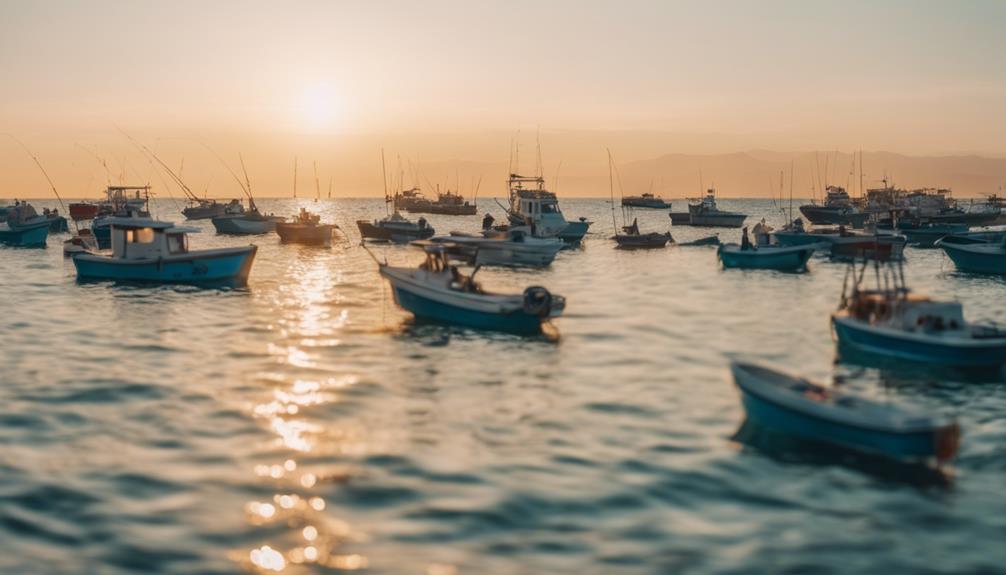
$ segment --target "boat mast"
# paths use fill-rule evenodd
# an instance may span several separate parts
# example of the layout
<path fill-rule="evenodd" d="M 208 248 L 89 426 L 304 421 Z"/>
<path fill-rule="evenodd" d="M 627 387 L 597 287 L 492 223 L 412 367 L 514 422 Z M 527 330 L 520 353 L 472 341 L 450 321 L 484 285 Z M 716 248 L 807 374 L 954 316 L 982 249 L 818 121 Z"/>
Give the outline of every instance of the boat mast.
<path fill-rule="evenodd" d="M 793 192 L 794 174 L 794 170 L 795 160 L 791 160 L 791 174 L 790 183 L 789 206 L 789 223 L 792 224 L 793 220 Z"/>
<path fill-rule="evenodd" d="M 314 201 L 317 203 L 320 198 L 320 182 L 318 176 L 316 162 L 315 160 L 313 163 L 313 170 L 316 183 L 316 197 Z"/>
<path fill-rule="evenodd" d="M 248 195 L 249 201 L 249 207 L 253 210 L 258 210 L 254 203 L 253 197 L 251 191 L 250 179 L 247 172 L 245 165 L 243 161 L 243 157 L 239 151 L 239 161 L 241 165 L 245 179 L 245 187 Z"/>
<path fill-rule="evenodd" d="M 386 174 L 386 169 L 385 154 L 383 146 L 381 150 L 382 166 L 382 175 L 384 191 L 384 199 L 386 206 L 386 215 L 391 215 L 388 211 L 388 204 L 390 200 L 388 193 Z M 397 201 L 395 204 L 395 210 L 397 213 Z M 397 193 L 396 196 L 397 199 Z"/>
<path fill-rule="evenodd" d="M 297 198 L 297 157 L 295 156 L 294 168 L 293 191 L 293 198 Z"/>
<path fill-rule="evenodd" d="M 616 236 L 618 235 L 618 229 L 615 216 L 615 212 L 613 190 L 613 167 L 612 169 L 613 162 L 610 150 L 606 148 L 609 162 L 609 190 L 611 202 L 611 213 L 613 225 L 613 229 Z"/>
<path fill-rule="evenodd" d="M 38 167 L 49 184 L 59 203 L 61 209 L 67 214 L 69 214 L 68 210 L 65 207 L 63 201 L 56 188 L 53 182 L 39 160 L 23 142 L 12 134 L 7 134 L 20 145 L 33 160 Z M 74 225 L 79 235 L 79 229 L 76 220 L 74 220 Z"/>
<path fill-rule="evenodd" d="M 330 175 L 327 199 L 331 199 L 331 195 L 332 187 L 333 176 Z"/>

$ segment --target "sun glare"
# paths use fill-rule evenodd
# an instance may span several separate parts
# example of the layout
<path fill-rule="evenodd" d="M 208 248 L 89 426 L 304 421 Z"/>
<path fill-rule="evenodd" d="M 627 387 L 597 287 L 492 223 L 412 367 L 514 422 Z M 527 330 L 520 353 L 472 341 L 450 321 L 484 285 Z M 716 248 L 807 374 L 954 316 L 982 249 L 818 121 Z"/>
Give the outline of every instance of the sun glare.
<path fill-rule="evenodd" d="M 330 85 L 318 83 L 304 88 L 300 94 L 299 109 L 299 120 L 303 128 L 313 131 L 321 131 L 328 130 L 334 127 L 338 118 L 338 102 L 335 92 Z"/>

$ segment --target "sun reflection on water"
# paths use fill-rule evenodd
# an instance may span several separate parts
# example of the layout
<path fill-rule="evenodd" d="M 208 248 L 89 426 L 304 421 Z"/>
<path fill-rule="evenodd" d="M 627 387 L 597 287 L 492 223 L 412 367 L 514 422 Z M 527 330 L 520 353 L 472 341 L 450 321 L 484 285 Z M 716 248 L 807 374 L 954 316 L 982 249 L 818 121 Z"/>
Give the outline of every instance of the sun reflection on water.
<path fill-rule="evenodd" d="M 326 418 L 316 417 L 321 410 L 340 401 L 339 391 L 359 382 L 355 374 L 330 374 L 332 351 L 342 345 L 341 332 L 350 321 L 349 309 L 337 309 L 339 276 L 330 260 L 313 253 L 291 263 L 289 275 L 299 279 L 280 288 L 275 304 L 279 318 L 269 327 L 280 337 L 268 348 L 277 366 L 271 371 L 258 374 L 257 380 L 269 386 L 268 394 L 251 407 L 252 416 L 272 432 L 274 439 L 266 448 L 286 451 L 287 455 L 280 461 L 258 464 L 253 469 L 255 476 L 276 486 L 271 499 L 250 501 L 245 504 L 246 523 L 256 527 L 287 527 L 278 535 L 270 529 L 272 539 L 249 551 L 243 563 L 252 571 L 301 573 L 308 564 L 340 570 L 356 570 L 368 567 L 370 561 L 362 555 L 341 552 L 341 545 L 364 538 L 346 522 L 333 516 L 324 498 L 314 491 L 324 485 L 333 486 L 343 475 L 308 468 L 317 464 L 317 453 L 307 467 L 298 462 L 298 454 L 317 452 L 323 446 L 322 454 L 341 453 L 348 449 L 358 452 L 365 448 L 355 432 L 337 427 Z"/>

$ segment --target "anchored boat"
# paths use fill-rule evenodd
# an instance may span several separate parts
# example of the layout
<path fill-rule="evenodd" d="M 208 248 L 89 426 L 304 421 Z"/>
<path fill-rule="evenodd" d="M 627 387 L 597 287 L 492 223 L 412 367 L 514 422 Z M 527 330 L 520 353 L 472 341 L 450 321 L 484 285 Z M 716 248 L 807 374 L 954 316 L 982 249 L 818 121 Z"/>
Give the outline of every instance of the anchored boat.
<path fill-rule="evenodd" d="M 787 247 L 767 246 L 752 246 L 746 249 L 735 243 L 722 244 L 718 249 L 717 254 L 724 268 L 757 269 L 764 269 L 784 271 L 798 271 L 805 270 L 808 261 L 820 244 L 813 244 Z"/>
<path fill-rule="evenodd" d="M 609 149 L 608 153 L 609 167 L 609 181 L 611 201 L 612 221 L 615 232 L 613 238 L 617 244 L 617 248 L 629 250 L 642 249 L 655 249 L 664 248 L 672 238 L 670 233 L 662 233 L 652 232 L 644 234 L 639 231 L 638 218 L 634 218 L 631 225 L 625 225 L 625 211 L 623 207 L 622 216 L 622 233 L 619 234 L 615 216 L 615 206 L 613 193 L 615 165 Z M 625 197 L 622 195 L 622 204 L 625 205 Z M 621 196 L 621 183 L 619 175 L 620 194 Z"/>
<path fill-rule="evenodd" d="M 862 211 L 857 208 L 844 188 L 837 186 L 827 186 L 825 200 L 823 205 L 807 204 L 799 207 L 800 212 L 814 225 L 844 225 L 859 229 L 863 227 L 869 218 L 870 214 Z"/>
<path fill-rule="evenodd" d="M 741 228 L 748 215 L 737 212 L 726 211 L 718 209 L 715 198 L 715 188 L 710 188 L 704 198 L 697 202 L 689 204 L 689 224 L 693 226 L 710 227 L 722 227 Z M 675 221 L 672 213 L 672 223 Z"/>
<path fill-rule="evenodd" d="M 994 325 L 974 324 L 965 320 L 960 302 L 934 300 L 911 292 L 905 285 L 903 271 L 891 263 L 875 269 L 877 288 L 871 289 L 863 287 L 863 279 L 869 262 L 865 260 L 858 271 L 854 261 L 850 266 L 853 286 L 848 290 L 848 272 L 839 308 L 831 317 L 832 325 L 840 345 L 871 354 L 929 364 L 971 368 L 998 368 L 1006 363 L 1006 331 Z"/>
<path fill-rule="evenodd" d="M 288 222 L 282 221 L 276 223 L 276 231 L 282 242 L 291 243 L 297 243 L 309 245 L 331 245 L 333 232 L 337 226 L 330 224 L 322 224 L 318 215 L 309 212 L 302 207 L 299 213 Z"/>
<path fill-rule="evenodd" d="M 731 368 L 748 419 L 766 428 L 812 440 L 839 445 L 851 449 L 882 455 L 901 460 L 934 460 L 940 464 L 952 458 L 957 452 L 960 434 L 959 426 L 952 420 L 854 395 L 832 387 L 826 387 L 771 368 L 749 363 L 733 362 Z"/>
<path fill-rule="evenodd" d="M 449 244 L 423 244 L 427 259 L 417 268 L 395 267 L 379 262 L 379 271 L 391 284 L 395 300 L 403 309 L 412 313 L 418 319 L 473 328 L 524 334 L 540 333 L 543 323 L 560 316 L 565 308 L 565 299 L 541 287 L 529 287 L 520 294 L 497 294 L 486 291 L 473 279 L 478 267 L 468 277 L 449 261 Z"/>
<path fill-rule="evenodd" d="M 507 213 L 510 224 L 517 226 L 529 226 L 535 237 L 557 237 L 569 244 L 579 244 L 592 223 L 582 217 L 577 221 L 567 221 L 560 209 L 556 195 L 544 188 L 544 177 L 527 177 L 511 173 L 508 182 L 510 203 Z"/>
<path fill-rule="evenodd" d="M 1006 275 L 1006 234 L 1000 234 L 997 240 L 989 240 L 983 241 L 967 236 L 958 236 L 952 235 L 939 240 L 934 244 L 943 250 L 946 255 L 953 261 L 959 271 Z"/>
<path fill-rule="evenodd" d="M 435 229 L 429 225 L 426 219 L 421 217 L 415 222 L 404 217 L 396 210 L 392 215 L 379 220 L 370 221 L 366 220 L 358 220 L 357 225 L 362 238 L 374 240 L 401 243 L 430 238 L 434 235 Z"/>
<path fill-rule="evenodd" d="M 621 205 L 624 207 L 629 207 L 655 209 L 671 209 L 671 202 L 665 202 L 662 198 L 651 193 L 644 193 L 639 196 L 626 196 L 621 199 Z"/>
<path fill-rule="evenodd" d="M 88 253 L 74 255 L 73 260 L 79 279 L 136 281 L 159 283 L 231 283 L 242 286 L 246 283 L 257 248 L 253 245 L 241 247 L 190 251 L 187 234 L 199 232 L 198 228 L 177 227 L 172 223 L 143 218 L 111 218 L 109 222 L 112 241 L 112 254 L 107 256 Z"/>
<path fill-rule="evenodd" d="M 527 227 L 513 227 L 503 231 L 487 231 L 481 236 L 453 232 L 448 236 L 436 237 L 430 241 L 448 244 L 454 247 L 449 251 L 456 252 L 467 259 L 472 265 L 488 265 L 512 267 L 545 267 L 551 264 L 557 255 L 564 248 L 564 243 L 557 238 L 539 238 L 531 236 Z"/>

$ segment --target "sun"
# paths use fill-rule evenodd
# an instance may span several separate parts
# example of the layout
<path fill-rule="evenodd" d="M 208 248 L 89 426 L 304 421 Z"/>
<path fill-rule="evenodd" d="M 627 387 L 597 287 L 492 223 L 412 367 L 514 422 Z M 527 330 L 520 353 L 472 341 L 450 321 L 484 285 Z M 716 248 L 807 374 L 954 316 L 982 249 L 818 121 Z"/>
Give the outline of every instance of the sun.
<path fill-rule="evenodd" d="M 325 131 L 334 127 L 338 119 L 338 97 L 330 85 L 323 83 L 318 83 L 306 87 L 301 91 L 298 109 L 299 120 L 303 128 L 313 131 Z"/>

